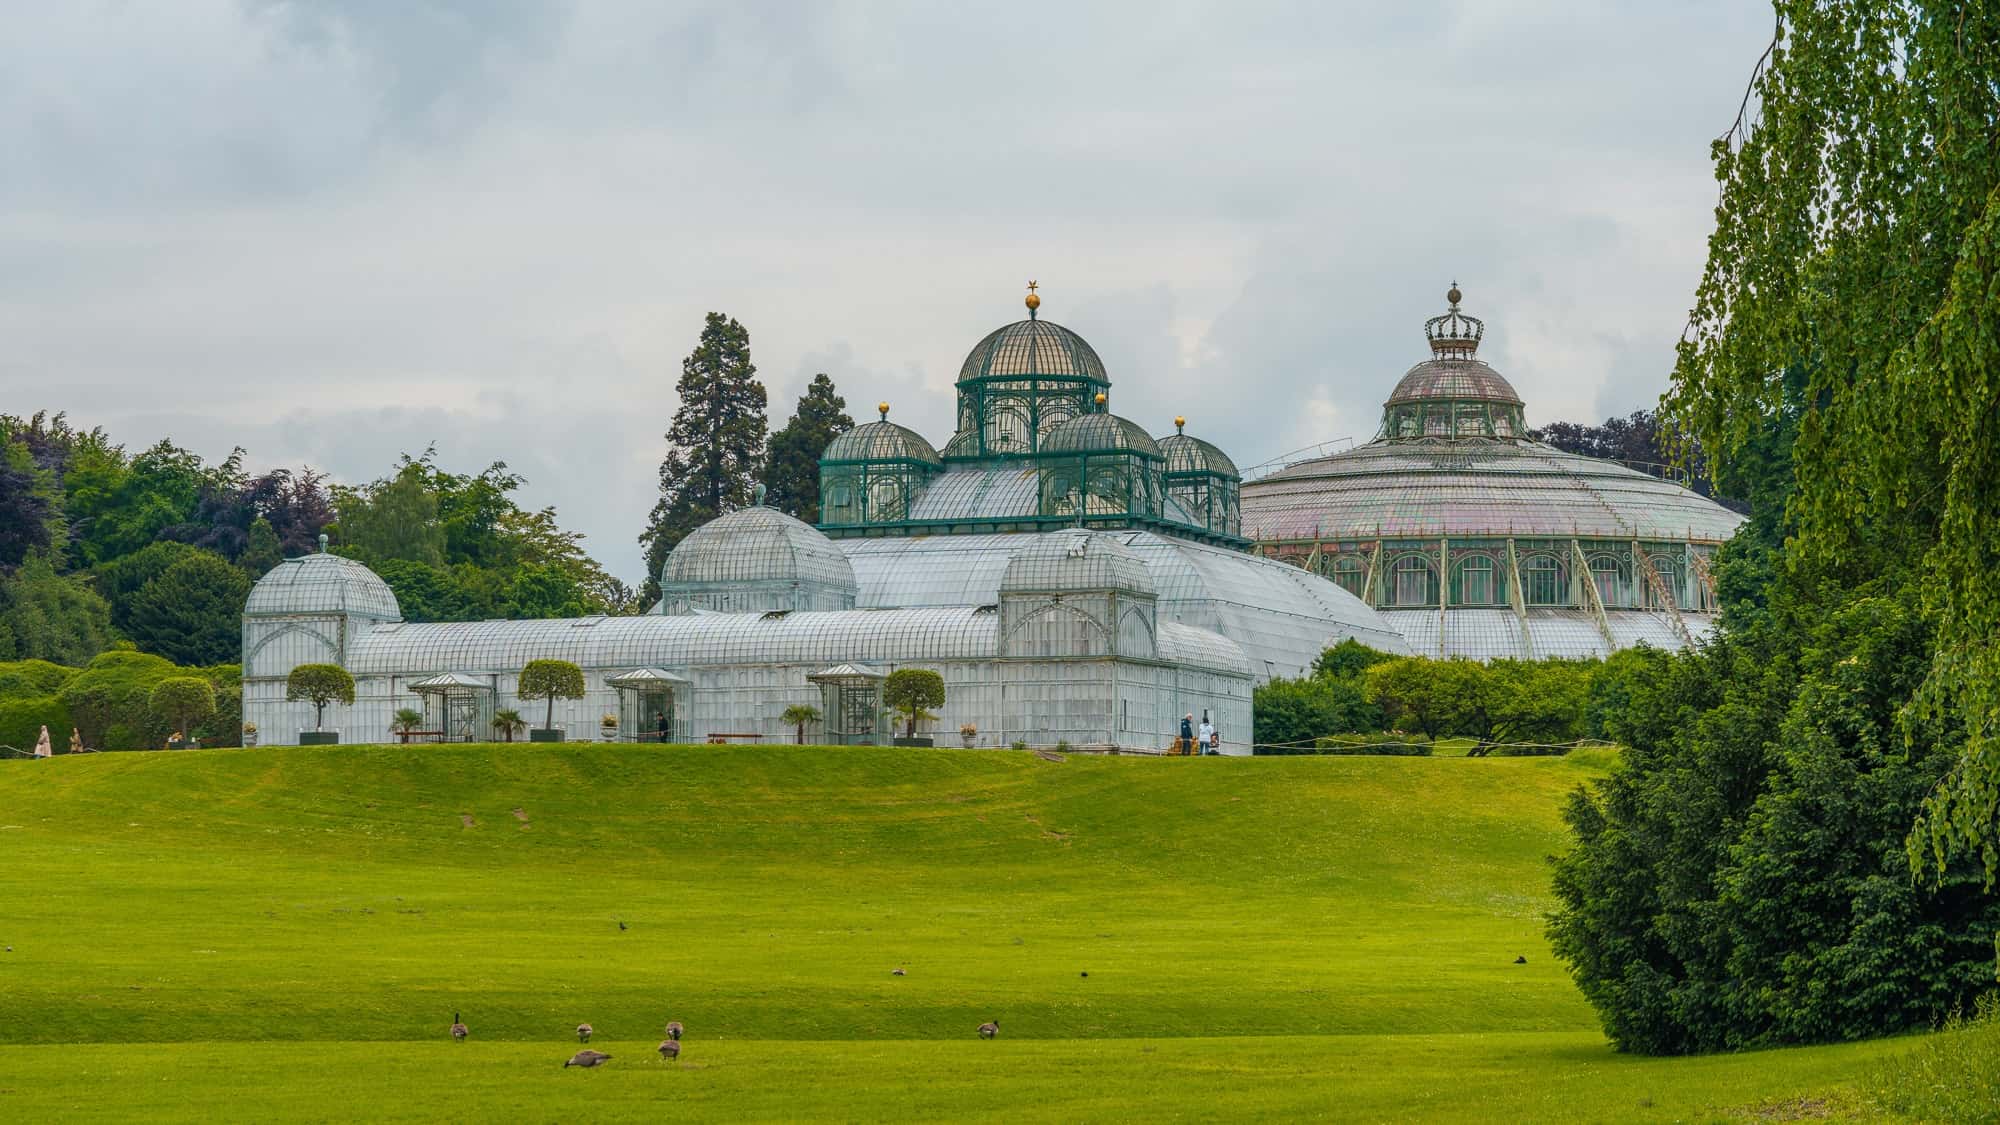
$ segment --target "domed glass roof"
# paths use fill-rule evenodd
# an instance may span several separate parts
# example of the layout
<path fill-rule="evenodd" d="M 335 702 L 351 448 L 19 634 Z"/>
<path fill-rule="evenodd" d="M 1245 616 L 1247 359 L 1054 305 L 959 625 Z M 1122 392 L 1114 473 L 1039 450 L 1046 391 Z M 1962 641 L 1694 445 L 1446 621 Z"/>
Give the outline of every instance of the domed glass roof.
<path fill-rule="evenodd" d="M 934 447 L 921 434 L 885 420 L 862 424 L 836 437 L 827 447 L 822 456 L 822 462 L 863 461 L 918 461 L 933 465 L 942 465 L 942 460 Z"/>
<path fill-rule="evenodd" d="M 1164 457 L 1160 445 L 1135 422 L 1109 413 L 1093 413 L 1079 416 L 1062 423 L 1050 431 L 1043 440 L 1040 451 L 1050 453 L 1099 453 L 1134 452 L 1153 457 Z"/>
<path fill-rule="evenodd" d="M 743 508 L 711 521 L 687 535 L 670 553 L 659 576 L 663 592 L 710 587 L 718 583 L 808 583 L 854 592 L 855 577 L 845 554 L 817 529 L 777 510 L 762 505 Z"/>
<path fill-rule="evenodd" d="M 1155 594 L 1155 587 L 1142 557 L 1111 535 L 1075 528 L 1044 534 L 1012 555 L 1000 582 L 1000 593 L 1040 593 L 1111 590 L 1148 595 Z"/>
<path fill-rule="evenodd" d="M 960 383 L 985 378 L 1012 378 L 1031 376 L 1079 378 L 1109 385 L 1103 363 L 1089 343 L 1075 333 L 1056 324 L 1031 318 L 1003 326 L 984 337 L 967 355 L 958 378 Z"/>
<path fill-rule="evenodd" d="M 1209 473 L 1240 480 L 1240 475 L 1233 461 L 1214 444 L 1181 432 L 1160 438 L 1157 443 L 1166 460 L 1165 472 L 1169 474 L 1196 473 Z"/>
<path fill-rule="evenodd" d="M 386 621 L 401 620 L 400 608 L 390 587 L 368 567 L 356 560 L 322 552 L 281 561 L 252 587 L 244 609 L 244 615 L 331 614 L 346 613 Z"/>
<path fill-rule="evenodd" d="M 1434 358 L 1415 365 L 1398 382 L 1385 404 L 1389 406 L 1421 400 L 1448 400 L 1493 402 L 1516 406 L 1523 405 L 1519 395 L 1503 376 L 1484 362 L 1475 358 Z"/>

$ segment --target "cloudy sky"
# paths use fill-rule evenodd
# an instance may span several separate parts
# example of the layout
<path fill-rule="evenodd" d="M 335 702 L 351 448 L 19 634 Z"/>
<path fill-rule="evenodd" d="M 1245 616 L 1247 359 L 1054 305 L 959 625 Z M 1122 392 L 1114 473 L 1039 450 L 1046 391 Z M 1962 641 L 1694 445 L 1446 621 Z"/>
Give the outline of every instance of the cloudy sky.
<path fill-rule="evenodd" d="M 254 468 L 306 463 L 360 481 L 429 444 L 456 470 L 505 459 L 615 573 L 634 581 L 680 363 L 712 308 L 744 322 L 779 425 L 814 371 L 831 373 L 858 417 L 879 399 L 941 446 L 950 433 L 952 381 L 966 350 L 985 332 L 1019 316 L 1023 283 L 1040 280 L 1044 315 L 1090 338 L 1112 372 L 1114 409 L 1165 433 L 1176 411 L 1247 466 L 1326 439 L 1369 437 L 1388 386 L 1425 351 L 1419 330 L 1455 277 L 1489 330 L 1483 352 L 1524 394 L 1531 421 L 1592 420 L 1654 404 L 1701 265 L 1714 196 L 1706 143 L 1729 124 L 1771 20 L 1756 4 L 1522 2 L 1227 4 L 660 3 L 643 0 L 177 0 L 173 3 L 71 1 L 18 7 L 0 44 L 0 413 L 60 410 L 137 448 L 164 435 L 213 459 L 243 445 Z"/>

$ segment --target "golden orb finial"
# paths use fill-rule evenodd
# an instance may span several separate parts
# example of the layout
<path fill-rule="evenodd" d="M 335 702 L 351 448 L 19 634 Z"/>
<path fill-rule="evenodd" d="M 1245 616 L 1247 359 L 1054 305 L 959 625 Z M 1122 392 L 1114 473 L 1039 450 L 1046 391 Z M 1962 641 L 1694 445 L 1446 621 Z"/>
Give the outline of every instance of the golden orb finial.
<path fill-rule="evenodd" d="M 1447 294 L 1448 301 L 1451 305 L 1456 306 L 1461 302 L 1462 294 L 1457 283 L 1454 279 Z"/>
<path fill-rule="evenodd" d="M 1098 392 L 1095 396 L 1094 402 L 1099 408 L 1103 408 L 1107 402 L 1107 395 L 1102 392 Z"/>
<path fill-rule="evenodd" d="M 1181 432 L 1186 424 L 1186 420 L 1184 416 L 1177 415 L 1174 419 L 1174 423 L 1176 426 L 1177 433 Z"/>
<path fill-rule="evenodd" d="M 1030 319 L 1034 318 L 1041 302 L 1035 291 L 1038 287 L 1038 282 L 1031 280 L 1027 285 L 1028 293 L 1024 302 L 1030 314 Z"/>
<path fill-rule="evenodd" d="M 887 401 L 878 402 L 878 407 L 882 420 L 886 420 L 887 415 L 890 409 L 890 405 Z"/>

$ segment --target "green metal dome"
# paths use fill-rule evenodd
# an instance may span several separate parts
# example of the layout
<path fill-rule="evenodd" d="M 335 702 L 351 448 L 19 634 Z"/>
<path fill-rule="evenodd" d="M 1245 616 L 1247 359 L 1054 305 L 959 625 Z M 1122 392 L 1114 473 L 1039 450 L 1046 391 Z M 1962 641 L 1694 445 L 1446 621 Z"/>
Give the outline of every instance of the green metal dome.
<path fill-rule="evenodd" d="M 1130 452 L 1153 458 L 1164 458 L 1160 445 L 1135 422 L 1109 413 L 1091 413 L 1073 418 L 1053 428 L 1044 439 L 1040 449 L 1044 453 L 1093 454 Z"/>
<path fill-rule="evenodd" d="M 920 434 L 896 424 L 885 420 L 860 425 L 836 437 L 827 447 L 822 456 L 822 462 L 912 461 L 934 466 L 942 466 L 942 460 L 935 448 Z"/>
<path fill-rule="evenodd" d="M 1216 446 L 1207 441 L 1179 432 L 1157 440 L 1166 461 L 1165 471 L 1169 474 L 1200 473 L 1212 474 L 1234 480 L 1240 480 L 1239 471 L 1231 459 Z"/>
<path fill-rule="evenodd" d="M 1003 326 L 984 337 L 967 355 L 958 378 L 959 384 L 990 378 L 1051 377 L 1065 379 L 1082 379 L 1108 386 L 1108 377 L 1102 361 L 1088 342 L 1075 333 L 1052 322 L 1028 319 Z"/>

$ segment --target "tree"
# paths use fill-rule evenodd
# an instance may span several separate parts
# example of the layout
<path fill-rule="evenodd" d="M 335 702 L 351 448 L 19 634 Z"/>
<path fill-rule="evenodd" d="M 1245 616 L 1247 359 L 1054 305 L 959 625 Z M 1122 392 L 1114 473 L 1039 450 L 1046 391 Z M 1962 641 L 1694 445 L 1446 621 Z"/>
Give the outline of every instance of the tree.
<path fill-rule="evenodd" d="M 218 555 L 199 549 L 179 559 L 137 591 L 129 601 L 126 632 L 142 650 L 154 652 L 182 665 L 204 665 L 238 661 L 240 657 L 242 611 L 252 583 L 241 571 Z"/>
<path fill-rule="evenodd" d="M 192 739 L 195 725 L 216 712 L 216 694 L 213 686 L 207 679 L 187 676 L 176 676 L 161 680 L 152 688 L 148 700 L 149 708 L 160 718 L 171 721 L 174 730 Z"/>
<path fill-rule="evenodd" d="M 796 744 L 804 745 L 804 731 L 807 724 L 819 721 L 821 713 L 817 707 L 809 704 L 794 704 L 787 707 L 780 715 L 781 722 L 796 726 Z"/>
<path fill-rule="evenodd" d="M 315 731 L 323 728 L 324 707 L 335 700 L 352 706 L 355 698 L 355 683 L 351 675 L 341 666 L 329 664 L 304 664 L 294 668 L 287 677 L 287 701 L 307 701 L 315 706 Z"/>
<path fill-rule="evenodd" d="M 406 459 L 401 469 L 392 477 L 355 490 L 336 489 L 341 549 L 372 565 L 396 561 L 416 562 L 432 566 L 444 566 L 446 535 L 439 518 L 438 499 L 429 487 L 424 466 Z"/>
<path fill-rule="evenodd" d="M 112 646 L 114 633 L 108 603 L 75 576 L 58 575 L 49 556 L 32 554 L 13 576 L 0 580 L 0 659 L 40 659 L 71 666 L 82 666 Z"/>
<path fill-rule="evenodd" d="M 832 439 L 854 427 L 854 420 L 844 411 L 844 399 L 837 394 L 830 378 L 822 372 L 814 377 L 787 424 L 771 436 L 768 456 L 763 472 L 768 505 L 810 524 L 819 521 L 819 460 Z"/>
<path fill-rule="evenodd" d="M 1313 676 L 1339 678 L 1359 675 L 1375 665 L 1395 659 L 1394 655 L 1376 650 L 1352 638 L 1347 638 L 1323 651 L 1313 664 Z"/>
<path fill-rule="evenodd" d="M 236 564 L 253 583 L 283 561 L 284 556 L 282 544 L 271 522 L 260 515 L 252 523 L 246 535 L 244 548 L 237 558 Z"/>
<path fill-rule="evenodd" d="M 526 728 L 526 724 L 517 709 L 500 709 L 495 712 L 492 723 L 505 742 L 511 743 L 516 735 Z"/>
<path fill-rule="evenodd" d="M 1277 677 L 1253 689 L 1253 744 L 1262 747 L 1307 744 L 1322 736 L 1380 730 L 1383 718 L 1382 710 L 1365 699 L 1359 676 L 1312 676 L 1293 679 Z"/>
<path fill-rule="evenodd" d="M 927 709 L 942 706 L 945 700 L 945 687 L 940 673 L 926 669 L 906 668 L 891 672 L 884 683 L 883 696 L 885 705 L 901 714 L 906 720 L 906 737 L 913 737 L 917 721 L 936 719 Z"/>
<path fill-rule="evenodd" d="M 56 536 L 66 533 L 66 524 L 61 515 L 61 494 L 50 473 L 38 466 L 26 442 L 15 440 L 4 431 L 0 431 L 0 569 L 19 566 L 32 553 L 46 553 L 61 545 Z"/>
<path fill-rule="evenodd" d="M 1381 708 L 1386 721 L 1396 730 L 1414 730 L 1434 740 L 1447 729 L 1450 703 L 1437 666 L 1444 663 L 1416 657 L 1403 657 L 1375 665 L 1365 672 L 1365 698 Z"/>
<path fill-rule="evenodd" d="M 547 707 L 544 730 L 553 729 L 553 705 L 557 698 L 573 700 L 583 698 L 587 689 L 581 668 L 568 661 L 544 659 L 529 662 L 520 674 L 517 693 L 522 698 L 546 699 Z"/>
<path fill-rule="evenodd" d="M 2000 289 L 2000 133 L 1993 128 L 2000 71 L 2000 7 L 1921 0 L 1850 0 L 1846 3 L 1781 5 L 1771 47 L 1753 74 L 1736 122 L 1712 147 L 1720 193 L 1708 260 L 1679 349 L 1667 414 L 1723 463 L 1765 434 L 1797 371 L 1804 405 L 1792 459 L 1796 480 L 1783 566 L 1802 581 L 1801 597 L 1833 602 L 1906 559 L 1921 560 L 1895 581 L 1923 583 L 1930 640 L 1925 675 L 1906 702 L 1956 723 L 1956 767 L 1925 804 L 1906 848 L 1912 868 L 1943 883 L 1961 856 L 1976 861 L 1988 886 L 2000 885 L 2000 567 L 1994 567 L 1993 515 L 2000 492 L 2000 450 L 1991 425 L 2000 412 L 2000 331 L 1993 294 Z"/>
<path fill-rule="evenodd" d="M 399 737 L 401 743 L 407 745 L 411 734 L 421 728 L 424 722 L 424 714 L 419 710 L 407 707 L 398 709 L 392 717 L 392 729 Z"/>
<path fill-rule="evenodd" d="M 648 575 L 641 598 L 649 604 L 659 599 L 658 575 L 668 553 L 687 533 L 719 515 L 750 503 L 754 474 L 761 465 L 767 431 L 765 388 L 754 377 L 747 330 L 732 318 L 710 312 L 695 349 L 685 359 L 677 389 L 679 404 L 666 438 L 669 448 L 659 473 L 660 496 L 639 539 L 647 548 Z"/>

